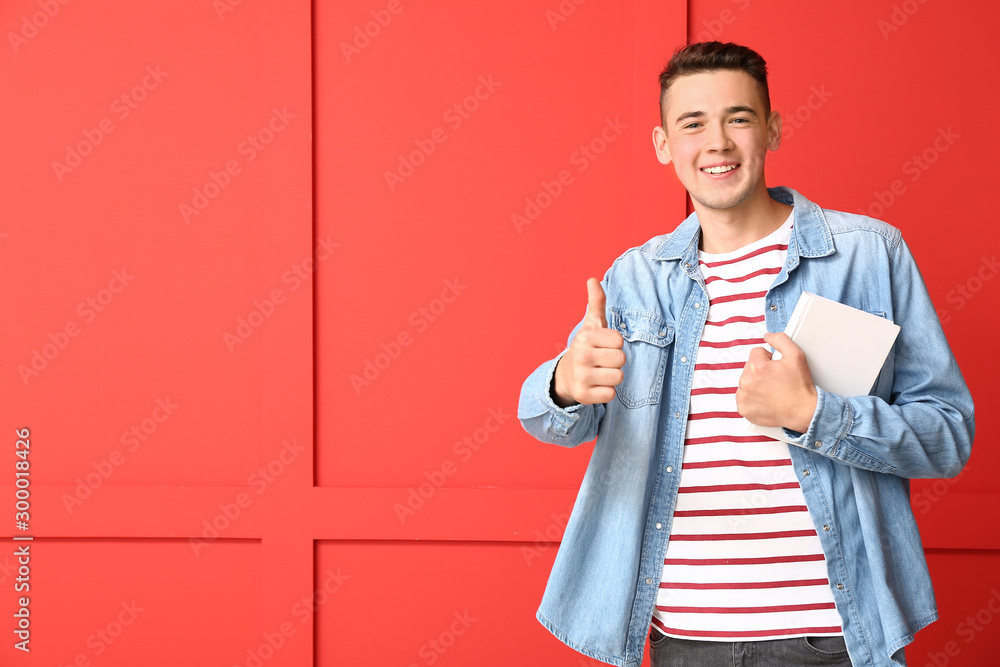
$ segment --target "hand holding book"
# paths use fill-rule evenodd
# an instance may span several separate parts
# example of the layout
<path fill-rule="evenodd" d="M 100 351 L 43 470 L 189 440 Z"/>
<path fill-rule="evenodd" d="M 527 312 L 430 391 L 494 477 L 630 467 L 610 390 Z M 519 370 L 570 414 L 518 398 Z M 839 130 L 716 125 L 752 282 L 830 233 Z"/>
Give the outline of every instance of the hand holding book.
<path fill-rule="evenodd" d="M 740 378 L 738 388 L 735 396 L 739 413 L 751 422 L 762 426 L 785 427 L 800 431 L 807 429 L 817 404 L 817 394 L 805 354 L 797 344 L 785 333 L 768 333 L 764 335 L 764 341 L 777 351 L 773 354 L 760 347 L 751 350 L 748 361 Z"/>
<path fill-rule="evenodd" d="M 764 362 L 773 365 L 780 359 L 779 354 L 802 354 L 813 384 L 828 392 L 844 396 L 861 396 L 870 392 L 900 329 L 898 325 L 883 317 L 803 291 L 786 327 L 786 334 L 796 346 L 785 349 L 774 344 L 780 339 L 772 333 L 764 338 L 778 350 Z M 768 423 L 756 423 L 751 419 L 745 419 L 745 425 L 749 430 L 788 442 L 793 441 L 785 433 L 782 427 L 804 432 L 810 422 L 772 421 L 761 418 L 759 413 L 746 412 L 740 407 L 740 413 Z M 797 394 L 772 393 L 769 399 L 779 404 L 797 402 Z M 792 410 L 778 408 L 777 413 L 785 414 Z M 748 372 L 750 364 L 749 360 L 743 374 Z M 756 359 L 763 359 L 758 352 Z M 752 352 L 751 361 L 756 358 Z"/>

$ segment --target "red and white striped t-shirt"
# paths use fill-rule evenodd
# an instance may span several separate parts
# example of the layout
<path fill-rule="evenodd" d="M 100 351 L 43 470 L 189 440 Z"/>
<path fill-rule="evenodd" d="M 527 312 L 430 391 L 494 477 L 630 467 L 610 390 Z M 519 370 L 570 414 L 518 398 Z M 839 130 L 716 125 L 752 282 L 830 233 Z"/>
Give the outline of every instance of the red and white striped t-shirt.
<path fill-rule="evenodd" d="M 696 360 L 678 497 L 652 623 L 665 635 L 691 639 L 722 641 L 753 641 L 809 635 L 841 635 L 841 619 L 830 588 L 825 558 L 790 459 L 787 444 L 746 430 L 736 409 L 735 392 L 751 348 L 763 345 L 765 296 L 786 258 L 793 216 L 769 236 L 737 250 L 721 254 L 698 253 L 709 299 L 708 317 Z"/>

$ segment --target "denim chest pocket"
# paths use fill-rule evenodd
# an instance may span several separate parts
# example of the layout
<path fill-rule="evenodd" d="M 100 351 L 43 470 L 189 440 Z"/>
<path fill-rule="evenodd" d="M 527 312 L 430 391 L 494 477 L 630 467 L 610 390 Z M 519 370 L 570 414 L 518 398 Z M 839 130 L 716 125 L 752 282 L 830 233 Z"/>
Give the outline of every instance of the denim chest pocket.
<path fill-rule="evenodd" d="M 637 408 L 658 403 L 661 395 L 669 350 L 674 338 L 674 329 L 659 313 L 611 308 L 607 325 L 621 334 L 624 340 L 623 350 L 626 357 L 623 382 L 616 387 L 616 397 L 626 408 Z"/>

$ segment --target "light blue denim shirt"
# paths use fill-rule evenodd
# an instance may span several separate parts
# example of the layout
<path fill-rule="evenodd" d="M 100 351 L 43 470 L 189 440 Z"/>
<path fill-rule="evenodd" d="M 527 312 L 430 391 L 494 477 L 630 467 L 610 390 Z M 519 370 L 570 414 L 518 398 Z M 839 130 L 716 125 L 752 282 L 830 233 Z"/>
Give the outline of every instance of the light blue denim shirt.
<path fill-rule="evenodd" d="M 766 294 L 767 331 L 781 332 L 803 290 L 888 318 L 902 328 L 870 395 L 847 398 L 818 389 L 818 404 L 807 432 L 796 435 L 789 452 L 828 563 L 828 576 L 854 667 L 906 664 L 902 648 L 913 640 L 914 633 L 937 618 L 935 599 L 909 497 L 909 478 L 956 477 L 969 458 L 974 430 L 973 403 L 912 256 L 898 230 L 876 219 L 822 208 L 787 187 L 768 188 L 771 198 L 794 206 L 793 232 L 785 265 Z M 692 213 L 676 230 L 623 253 L 604 276 L 608 326 L 623 333 L 626 362 L 616 398 L 608 403 L 560 408 L 551 400 L 550 387 L 558 357 L 542 364 L 524 381 L 517 414 L 527 432 L 542 441 L 570 447 L 598 438 L 536 616 L 556 637 L 583 654 L 621 667 L 639 667 L 654 607 L 677 498 L 693 370 L 709 304 L 698 262 L 699 219 Z"/>

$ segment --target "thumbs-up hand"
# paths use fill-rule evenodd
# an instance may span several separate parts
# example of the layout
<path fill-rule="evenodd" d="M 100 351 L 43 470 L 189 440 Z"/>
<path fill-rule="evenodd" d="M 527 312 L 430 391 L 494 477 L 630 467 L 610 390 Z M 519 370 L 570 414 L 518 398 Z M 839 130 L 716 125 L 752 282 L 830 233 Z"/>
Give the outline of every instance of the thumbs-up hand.
<path fill-rule="evenodd" d="M 605 293 L 596 277 L 587 280 L 588 306 L 584 321 L 556 368 L 554 400 L 560 407 L 568 407 L 576 403 L 587 404 L 605 403 L 615 398 L 615 387 L 622 382 L 624 375 L 622 369 L 626 360 L 623 349 L 624 341 L 620 333 L 607 327 Z"/>

